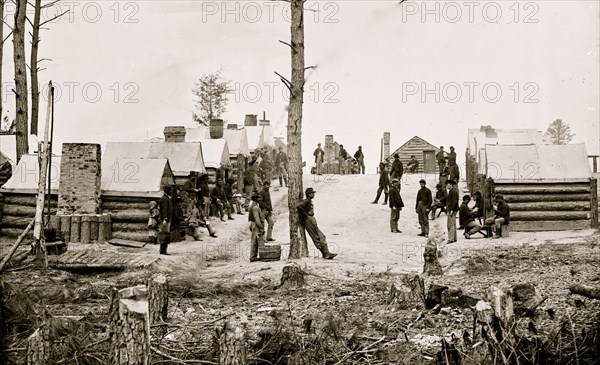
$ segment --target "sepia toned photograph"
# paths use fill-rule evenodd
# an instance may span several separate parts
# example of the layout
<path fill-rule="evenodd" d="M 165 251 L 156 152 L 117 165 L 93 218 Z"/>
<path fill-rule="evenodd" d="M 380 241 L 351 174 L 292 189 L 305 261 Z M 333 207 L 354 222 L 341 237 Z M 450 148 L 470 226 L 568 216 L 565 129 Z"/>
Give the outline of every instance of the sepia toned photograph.
<path fill-rule="evenodd" d="M 288 364 L 359 365 L 593 365 L 600 359 L 600 245 L 598 183 L 600 156 L 600 2 L 592 0 L 409 1 L 405 0 L 0 0 L 0 245 L 0 365 Z"/>

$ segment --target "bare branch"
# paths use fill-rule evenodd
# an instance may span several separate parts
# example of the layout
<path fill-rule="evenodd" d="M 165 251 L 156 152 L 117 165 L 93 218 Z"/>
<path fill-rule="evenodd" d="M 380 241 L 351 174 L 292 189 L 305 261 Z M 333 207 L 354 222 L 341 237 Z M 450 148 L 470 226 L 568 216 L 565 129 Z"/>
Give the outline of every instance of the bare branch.
<path fill-rule="evenodd" d="M 7 22 L 4 20 L 3 19 L 4 24 L 10 28 L 12 32 L 13 29 L 11 25 Z"/>
<path fill-rule="evenodd" d="M 279 40 L 279 42 L 288 46 L 294 51 L 297 52 L 297 49 L 289 43 L 285 42 L 286 41 Z"/>
<path fill-rule="evenodd" d="M 315 69 L 317 68 L 317 65 L 313 65 L 311 66 L 305 67 L 304 70 Z"/>
<path fill-rule="evenodd" d="M 3 39 L 2 43 L 3 43 L 12 35 L 13 31 L 12 28 L 11 30 L 7 36 Z"/>
<path fill-rule="evenodd" d="M 39 63 L 43 61 L 52 61 L 52 59 L 44 58 L 40 59 L 39 58 L 38 63 Z"/>
<path fill-rule="evenodd" d="M 56 3 L 60 1 L 61 0 L 56 0 L 54 1 L 53 1 L 44 5 L 41 6 L 42 9 L 53 6 Z"/>
<path fill-rule="evenodd" d="M 41 23 L 39 27 L 41 27 L 46 24 L 55 20 L 61 17 L 69 12 L 69 10 L 66 10 L 61 14 L 54 17 Z"/>
<path fill-rule="evenodd" d="M 290 81 L 280 74 L 278 72 L 274 71 L 275 74 L 279 76 L 281 80 L 291 93 L 292 93 L 292 83 Z"/>

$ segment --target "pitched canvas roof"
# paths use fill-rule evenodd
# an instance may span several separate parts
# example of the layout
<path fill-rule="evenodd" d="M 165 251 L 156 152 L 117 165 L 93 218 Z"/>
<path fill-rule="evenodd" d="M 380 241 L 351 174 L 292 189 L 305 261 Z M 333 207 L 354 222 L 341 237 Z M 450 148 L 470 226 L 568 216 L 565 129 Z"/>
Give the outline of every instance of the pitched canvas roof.
<path fill-rule="evenodd" d="M 488 144 L 504 145 L 513 144 L 517 145 L 520 144 L 547 144 L 543 133 L 533 128 L 524 128 L 520 129 L 494 129 L 495 136 L 491 137 L 486 136 L 486 132 L 479 129 L 468 129 L 468 143 L 467 147 L 470 154 L 477 157 L 477 151 L 483 148 Z"/>
<path fill-rule="evenodd" d="M 1 191 L 32 194 L 36 194 L 38 190 L 39 178 L 39 164 L 37 155 L 29 154 L 22 156 L 11 177 L 3 186 Z M 51 194 L 58 194 L 60 175 L 61 156 L 53 156 L 50 168 L 51 180 Z M 46 181 L 46 189 L 48 188 L 48 184 Z"/>
<path fill-rule="evenodd" d="M 489 145 L 485 146 L 486 164 L 486 175 L 497 181 L 554 181 L 580 179 L 585 182 L 592 176 L 584 143 L 579 144 L 559 145 Z"/>
<path fill-rule="evenodd" d="M 196 142 L 201 141 L 205 139 L 210 138 L 210 131 L 209 127 L 205 126 L 197 126 L 199 127 L 189 128 L 185 128 L 186 133 L 185 137 L 185 141 L 188 142 Z"/>
<path fill-rule="evenodd" d="M 167 158 L 175 176 L 188 176 L 190 171 L 195 171 L 201 174 L 206 174 L 202 152 L 201 144 L 198 142 L 184 142 L 180 143 L 170 142 L 157 143 L 143 142 L 108 142 L 104 153 L 102 157 L 102 165 L 109 167 L 120 159 L 127 158 Z"/>
<path fill-rule="evenodd" d="M 263 148 L 265 145 L 264 141 L 263 126 L 245 126 L 244 129 L 246 130 L 248 142 L 249 151 L 252 152 L 259 148 Z"/>
<path fill-rule="evenodd" d="M 269 125 L 270 126 L 263 126 L 263 139 L 266 147 L 267 146 L 274 147 L 274 140 L 273 127 Z"/>
<path fill-rule="evenodd" d="M 164 158 L 157 159 L 135 158 L 124 158 L 116 161 L 109 171 L 103 169 L 101 184 L 102 194 L 109 195 L 123 195 L 123 193 L 129 193 L 128 195 L 138 196 L 140 195 L 144 196 L 159 197 L 163 194 L 161 188 L 164 185 L 175 185 L 173 175 L 168 160 Z"/>
<path fill-rule="evenodd" d="M 250 153 L 248 144 L 247 133 L 246 129 L 224 129 L 224 137 L 227 141 L 228 146 L 230 155 L 236 155 L 241 154 L 249 157 Z"/>
<path fill-rule="evenodd" d="M 226 139 L 205 139 L 201 141 L 204 164 L 206 168 L 218 168 L 222 165 L 228 165 L 230 161 L 229 157 L 230 153 L 227 143 Z"/>

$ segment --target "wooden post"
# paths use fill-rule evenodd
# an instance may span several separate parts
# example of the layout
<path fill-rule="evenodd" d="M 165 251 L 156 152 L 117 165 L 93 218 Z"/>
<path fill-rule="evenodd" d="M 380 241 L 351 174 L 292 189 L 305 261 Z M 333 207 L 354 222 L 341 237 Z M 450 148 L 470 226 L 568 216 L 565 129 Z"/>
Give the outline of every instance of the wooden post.
<path fill-rule="evenodd" d="M 282 288 L 297 288 L 301 287 L 305 284 L 305 280 L 304 275 L 306 274 L 302 269 L 298 263 L 292 262 L 288 262 L 282 270 L 282 275 L 280 283 L 275 289 Z"/>
<path fill-rule="evenodd" d="M 90 215 L 86 214 L 85 214 L 81 216 L 81 222 L 80 239 L 81 243 L 90 243 L 91 239 L 91 219 Z"/>
<path fill-rule="evenodd" d="M 116 365 L 132 365 L 149 364 L 150 356 L 150 338 L 149 315 L 147 296 L 147 290 L 145 285 L 138 286 L 118 290 L 114 288 L 109 313 L 110 363 Z"/>
<path fill-rule="evenodd" d="M 243 330 L 238 326 L 232 329 L 228 322 L 225 322 L 223 329 L 220 331 L 218 340 L 219 348 L 219 365 L 245 365 L 247 362 L 247 351 L 245 338 Z"/>
<path fill-rule="evenodd" d="M 37 328 L 33 334 L 27 339 L 27 365 L 44 365 L 49 363 L 51 351 L 50 330 L 48 325 L 45 322 L 41 327 Z"/>
<path fill-rule="evenodd" d="M 71 242 L 80 242 L 81 215 L 73 215 L 72 214 L 71 219 L 70 241 Z"/>
<path fill-rule="evenodd" d="M 98 242 L 100 243 L 104 243 L 108 240 L 107 235 L 108 227 L 107 229 L 108 221 L 108 216 L 107 214 L 103 214 L 99 217 L 98 234 Z"/>
<path fill-rule="evenodd" d="M 168 284 L 167 277 L 163 274 L 154 274 L 149 279 L 147 283 L 150 325 L 162 324 L 167 321 L 168 309 Z M 158 337 L 161 338 L 166 334 L 167 329 L 166 325 L 158 327 Z"/>
<path fill-rule="evenodd" d="M 64 242 L 70 242 L 71 222 L 71 216 L 69 215 L 60 215 L 61 225 L 60 223 L 61 229 L 61 235 Z"/>
<path fill-rule="evenodd" d="M 591 210 L 590 214 L 591 222 L 591 228 L 597 229 L 599 226 L 599 215 L 598 210 L 599 206 L 598 197 L 598 182 L 596 178 L 590 178 L 591 198 Z"/>
<path fill-rule="evenodd" d="M 423 273 L 432 276 L 440 276 L 443 272 L 440 264 L 438 258 L 438 254 L 437 247 L 436 243 L 434 239 L 430 238 L 427 241 L 424 253 L 424 264 Z"/>
<path fill-rule="evenodd" d="M 494 196 L 495 192 L 494 185 L 494 180 L 491 178 L 487 178 L 484 182 L 483 196 L 484 202 L 485 219 L 489 218 L 494 216 L 493 201 Z"/>
<path fill-rule="evenodd" d="M 54 229 L 55 229 L 58 234 L 61 230 L 61 223 L 60 216 L 56 215 L 51 215 L 50 218 L 49 226 Z"/>
<path fill-rule="evenodd" d="M 97 214 L 95 214 L 90 216 L 90 240 L 94 242 L 99 240 L 98 239 L 99 230 L 100 216 Z"/>

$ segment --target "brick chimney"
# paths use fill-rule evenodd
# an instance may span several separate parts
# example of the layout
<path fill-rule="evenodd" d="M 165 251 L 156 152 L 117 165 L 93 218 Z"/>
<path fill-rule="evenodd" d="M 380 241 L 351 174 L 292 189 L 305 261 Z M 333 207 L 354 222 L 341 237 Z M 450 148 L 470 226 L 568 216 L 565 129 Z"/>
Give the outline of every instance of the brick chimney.
<path fill-rule="evenodd" d="M 166 126 L 163 131 L 165 139 L 165 142 L 185 142 L 185 136 L 186 134 L 185 127 L 181 126 Z"/>
<path fill-rule="evenodd" d="M 268 126 L 270 125 L 270 121 L 268 120 L 266 120 L 266 112 L 263 111 L 263 119 L 259 121 L 259 125 L 262 126 Z"/>
<path fill-rule="evenodd" d="M 246 126 L 257 126 L 258 122 L 257 119 L 257 115 L 249 114 L 247 115 L 245 115 L 245 119 L 244 124 Z"/>
<path fill-rule="evenodd" d="M 100 210 L 101 184 L 101 148 L 99 144 L 72 143 L 64 143 L 62 147 L 62 151 L 58 205 L 59 212 L 66 214 L 97 214 Z"/>

